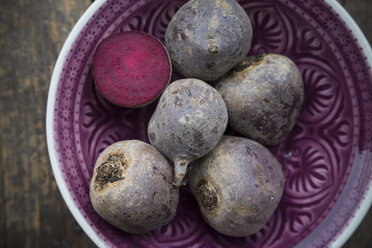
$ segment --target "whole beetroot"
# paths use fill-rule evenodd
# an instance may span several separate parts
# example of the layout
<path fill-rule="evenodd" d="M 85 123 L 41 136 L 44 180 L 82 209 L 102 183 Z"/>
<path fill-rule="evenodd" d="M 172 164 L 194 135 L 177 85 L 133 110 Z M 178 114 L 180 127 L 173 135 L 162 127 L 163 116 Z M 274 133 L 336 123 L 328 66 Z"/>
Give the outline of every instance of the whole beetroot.
<path fill-rule="evenodd" d="M 291 131 L 298 117 L 304 98 L 304 87 L 302 78 L 300 72 L 292 60 L 284 56 L 275 54 L 265 54 L 267 55 L 252 56 L 248 57 L 228 74 L 219 80 L 216 88 L 221 94 L 226 104 L 229 116 L 229 125 L 238 132 L 265 145 L 275 145 L 280 143 Z"/>
<path fill-rule="evenodd" d="M 193 194 L 197 201 L 203 216 L 206 221 L 212 228 L 225 235 L 235 237 L 241 237 L 250 235 L 260 230 L 273 214 L 282 196 L 284 186 L 285 178 L 281 165 L 276 159 L 265 147 L 254 141 L 245 138 L 228 136 L 224 136 L 221 141 L 212 151 L 202 158 L 193 162 L 190 172 L 190 186 Z"/>
<path fill-rule="evenodd" d="M 150 142 L 154 146 L 175 164 L 175 185 L 180 186 L 184 177 L 188 164 L 194 160 L 206 154 L 216 146 L 220 140 L 227 126 L 227 112 L 225 104 L 221 96 L 214 88 L 202 81 L 197 79 L 183 79 L 171 83 L 165 90 L 160 99 L 156 109 L 151 118 L 148 127 L 148 134 Z"/>
<path fill-rule="evenodd" d="M 216 80 L 244 59 L 250 49 L 252 37 L 252 26 L 249 17 L 241 6 L 234 0 L 191 0 L 181 7 L 178 11 L 172 18 L 166 30 L 165 43 L 170 55 L 173 65 L 177 71 L 186 77 L 198 78 L 205 81 Z"/>
<path fill-rule="evenodd" d="M 136 234 L 145 233 L 162 226 L 171 221 L 175 215 L 179 197 L 178 188 L 173 185 L 174 176 L 172 168 L 164 156 L 149 144 L 136 140 L 128 140 L 115 143 L 108 147 L 101 153 L 96 162 L 93 176 L 90 186 L 90 197 L 93 207 L 98 214 L 109 223 L 118 228 L 126 232 Z"/>

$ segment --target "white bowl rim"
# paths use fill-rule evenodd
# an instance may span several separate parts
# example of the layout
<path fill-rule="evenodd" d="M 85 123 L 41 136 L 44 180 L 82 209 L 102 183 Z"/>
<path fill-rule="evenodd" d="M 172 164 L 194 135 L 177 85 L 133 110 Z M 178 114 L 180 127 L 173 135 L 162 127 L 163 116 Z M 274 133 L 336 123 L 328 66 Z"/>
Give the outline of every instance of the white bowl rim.
<path fill-rule="evenodd" d="M 64 62 L 69 52 L 70 48 L 80 32 L 94 14 L 107 0 L 95 0 L 79 19 L 68 36 L 62 48 L 55 65 L 49 88 L 46 113 L 46 131 L 48 151 L 52 169 L 56 182 L 64 200 L 73 216 L 90 239 L 99 247 L 108 247 L 108 243 L 100 238 L 86 220 L 78 209 L 69 192 L 66 184 L 59 169 L 59 163 L 57 158 L 54 140 L 55 140 L 53 127 L 54 113 L 56 99 L 56 95 L 59 79 L 62 72 Z M 345 21 L 345 25 L 349 28 L 356 39 L 363 52 L 366 56 L 368 65 L 372 68 L 372 50 L 366 38 L 359 27 L 347 11 L 343 7 L 340 3 L 334 0 L 325 0 L 326 3 L 339 15 L 341 19 Z M 370 182 L 370 187 L 361 203 L 359 208 L 354 213 L 354 215 L 342 232 L 336 239 L 331 242 L 331 247 L 341 247 L 350 237 L 358 227 L 372 205 L 372 186 Z"/>
<path fill-rule="evenodd" d="M 355 231 L 362 221 L 370 208 L 372 204 L 372 185 L 370 181 L 369 188 L 365 195 L 365 197 L 360 204 L 360 207 L 354 212 L 354 216 L 350 219 L 348 224 L 343 230 L 342 234 L 337 237 L 336 239 L 331 242 L 330 247 L 335 248 L 342 247 Z M 326 2 L 335 12 L 339 14 L 340 18 L 345 21 L 345 25 L 349 28 L 356 39 L 358 44 L 361 48 L 363 52 L 366 56 L 367 62 L 372 69 L 372 50 L 370 45 L 368 41 L 358 25 L 350 15 L 338 1 L 330 0 L 326 0 Z"/>

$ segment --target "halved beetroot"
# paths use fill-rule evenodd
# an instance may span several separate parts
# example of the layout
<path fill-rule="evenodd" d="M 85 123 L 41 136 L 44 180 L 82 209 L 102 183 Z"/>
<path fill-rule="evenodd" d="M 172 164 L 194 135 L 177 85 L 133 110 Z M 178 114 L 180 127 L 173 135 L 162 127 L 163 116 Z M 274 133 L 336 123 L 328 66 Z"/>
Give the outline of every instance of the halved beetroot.
<path fill-rule="evenodd" d="M 97 48 L 93 57 L 93 76 L 97 87 L 100 93 L 109 101 L 117 105 L 128 107 L 141 107 L 150 103 L 158 97 L 168 84 L 171 78 L 172 70 L 170 59 L 167 51 L 163 44 L 156 38 L 148 34 L 137 31 L 129 31 L 115 34 L 104 39 Z"/>

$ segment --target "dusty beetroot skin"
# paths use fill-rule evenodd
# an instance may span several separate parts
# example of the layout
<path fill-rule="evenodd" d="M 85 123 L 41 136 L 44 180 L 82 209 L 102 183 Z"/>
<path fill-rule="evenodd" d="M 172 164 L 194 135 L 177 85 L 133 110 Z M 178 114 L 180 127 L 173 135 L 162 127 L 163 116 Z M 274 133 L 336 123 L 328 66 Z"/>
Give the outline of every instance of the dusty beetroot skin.
<path fill-rule="evenodd" d="M 179 196 L 178 188 L 173 186 L 174 179 L 173 170 L 166 158 L 152 146 L 144 142 L 137 140 L 125 140 L 113 144 L 108 147 L 101 153 L 96 162 L 93 175 L 90 186 L 90 197 L 93 207 L 98 214 L 110 224 L 126 232 L 136 234 L 145 233 L 160 227 L 170 222 L 176 214 Z"/>
<path fill-rule="evenodd" d="M 165 45 L 169 52 L 174 68 L 185 77 L 190 78 L 197 78 L 206 81 L 217 80 L 245 58 L 251 47 L 252 35 L 252 26 L 249 18 L 247 14 L 237 1 L 233 0 L 192 0 L 184 4 L 172 18 L 167 28 L 165 38 Z"/>
<path fill-rule="evenodd" d="M 300 113 L 304 97 L 304 87 L 302 77 L 298 68 L 290 58 L 277 54 L 265 54 L 263 55 L 249 56 L 217 82 L 216 88 L 220 93 L 226 104 L 228 112 L 229 126 L 236 131 L 247 137 L 257 141 L 262 144 L 270 146 L 279 144 L 290 132 L 294 126 Z"/>
<path fill-rule="evenodd" d="M 129 31 L 111 35 L 102 41 L 96 50 L 93 59 L 93 74 L 96 85 L 100 93 L 109 101 L 117 105 L 128 107 L 141 107 L 147 105 L 157 98 L 169 82 L 172 72 L 171 63 L 167 51 L 161 42 L 154 37 L 145 33 L 136 31 Z"/>
<path fill-rule="evenodd" d="M 209 153 L 205 156 L 195 161 L 191 165 L 190 178 L 190 185 L 192 192 L 198 203 L 201 211 L 204 218 L 210 226 L 219 232 L 225 235 L 235 237 L 244 237 L 252 234 L 258 231 L 262 228 L 272 215 L 280 202 L 284 190 L 285 176 L 282 167 L 278 160 L 271 154 L 269 150 L 255 141 L 240 137 L 227 136 L 223 136 L 220 143 Z"/>
<path fill-rule="evenodd" d="M 188 164 L 198 158 L 202 157 L 214 148 L 219 142 L 227 126 L 228 117 L 225 103 L 219 93 L 211 86 L 200 80 L 191 78 L 178 80 L 170 84 L 163 93 L 155 110 L 148 124 L 148 134 L 151 145 L 158 149 L 161 153 L 174 162 L 175 182 L 176 187 L 183 184 L 183 179 L 187 171 Z"/>

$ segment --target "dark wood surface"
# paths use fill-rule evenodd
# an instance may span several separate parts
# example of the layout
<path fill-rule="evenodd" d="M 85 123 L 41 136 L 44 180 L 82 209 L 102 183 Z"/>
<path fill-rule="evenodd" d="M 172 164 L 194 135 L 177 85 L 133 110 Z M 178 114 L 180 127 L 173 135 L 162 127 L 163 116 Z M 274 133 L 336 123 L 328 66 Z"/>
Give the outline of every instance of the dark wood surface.
<path fill-rule="evenodd" d="M 47 152 L 45 132 L 45 110 L 50 79 L 57 56 L 69 32 L 80 16 L 90 4 L 90 0 L 48 0 L 38 1 L 16 0 L 0 0 L 0 181 L 0 248 L 27 247 L 96 247 L 93 243 L 84 233 L 71 215 L 60 194 L 53 176 Z M 372 0 L 342 0 L 341 2 L 360 26 L 371 44 L 372 40 Z M 354 234 L 344 247 L 351 248 L 367 248 L 372 247 L 372 209 Z"/>

